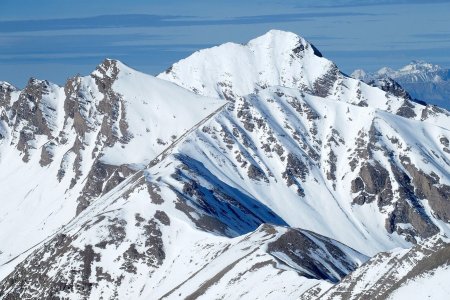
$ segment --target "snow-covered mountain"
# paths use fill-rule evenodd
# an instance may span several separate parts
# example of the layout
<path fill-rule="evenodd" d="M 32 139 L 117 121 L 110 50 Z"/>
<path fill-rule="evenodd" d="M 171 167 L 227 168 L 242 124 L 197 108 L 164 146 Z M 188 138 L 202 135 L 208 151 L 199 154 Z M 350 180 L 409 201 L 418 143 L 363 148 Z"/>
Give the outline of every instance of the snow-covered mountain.
<path fill-rule="evenodd" d="M 136 71 L 115 60 L 105 60 L 90 76 L 70 78 L 64 87 L 34 79 L 21 91 L 4 82 L 0 86 L 0 242 L 0 298 L 173 299 L 238 299 L 318 297 L 341 281 L 349 272 L 358 272 L 371 255 L 400 247 L 405 249 L 450 235 L 450 113 L 435 106 L 413 102 L 407 95 L 380 89 L 344 75 L 311 44 L 293 33 L 274 30 L 243 45 L 230 43 L 199 51 L 175 64 L 156 78 Z"/>
<path fill-rule="evenodd" d="M 352 73 L 352 77 L 368 82 L 374 82 L 389 78 L 394 80 L 400 84 L 413 98 L 443 107 L 450 111 L 450 69 L 446 69 L 423 61 L 414 61 L 398 70 L 394 70 L 387 67 L 382 68 L 374 73 L 367 73 L 361 69 L 356 70 Z"/>

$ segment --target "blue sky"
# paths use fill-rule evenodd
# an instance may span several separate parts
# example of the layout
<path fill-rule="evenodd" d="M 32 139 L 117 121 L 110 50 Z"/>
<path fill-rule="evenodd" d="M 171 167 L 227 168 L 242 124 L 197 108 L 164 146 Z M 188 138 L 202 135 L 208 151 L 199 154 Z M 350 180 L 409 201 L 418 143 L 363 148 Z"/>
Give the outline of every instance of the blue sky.
<path fill-rule="evenodd" d="M 59 0 L 2 0 L 0 12 L 0 80 L 8 81 L 20 87 L 25 85 L 29 77 L 45 79 L 61 84 L 68 78 L 78 73 L 87 75 L 106 57 L 118 59 L 139 70 L 156 75 L 178 60 L 199 49 L 230 41 L 243 43 L 274 28 L 294 32 L 308 39 L 328 58 L 332 60 L 345 72 L 349 73 L 357 67 L 372 71 L 384 66 L 399 67 L 417 59 L 429 61 L 450 68 L 450 1 L 438 0 L 345 0 L 341 1 L 283 0 L 274 1 L 250 0 L 207 1 L 203 0 L 182 1 L 178 0 L 130 0 L 126 1 L 112 0 Z"/>

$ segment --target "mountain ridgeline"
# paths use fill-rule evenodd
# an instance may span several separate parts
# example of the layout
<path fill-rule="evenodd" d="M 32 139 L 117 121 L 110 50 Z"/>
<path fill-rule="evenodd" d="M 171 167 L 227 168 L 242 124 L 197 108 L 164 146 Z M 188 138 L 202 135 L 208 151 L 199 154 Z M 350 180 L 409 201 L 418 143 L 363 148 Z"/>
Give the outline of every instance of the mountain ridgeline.
<path fill-rule="evenodd" d="M 230 43 L 195 52 L 155 77 L 141 73 L 116 60 L 106 59 L 90 75 L 71 77 L 63 87 L 33 78 L 22 91 L 5 82 L 0 83 L 0 293 L 0 299 L 242 299 L 361 299 L 366 296 L 355 284 L 370 284 L 373 294 L 383 300 L 409 291 L 413 279 L 420 277 L 422 286 L 436 284 L 434 272 L 450 277 L 447 237 L 450 233 L 450 112 L 440 107 L 415 101 L 394 81 L 380 88 L 344 75 L 311 44 L 293 33 L 273 30 L 243 45 Z M 374 267 L 393 280 L 388 286 L 369 272 Z M 391 273 L 392 266 L 407 266 L 404 272 Z"/>

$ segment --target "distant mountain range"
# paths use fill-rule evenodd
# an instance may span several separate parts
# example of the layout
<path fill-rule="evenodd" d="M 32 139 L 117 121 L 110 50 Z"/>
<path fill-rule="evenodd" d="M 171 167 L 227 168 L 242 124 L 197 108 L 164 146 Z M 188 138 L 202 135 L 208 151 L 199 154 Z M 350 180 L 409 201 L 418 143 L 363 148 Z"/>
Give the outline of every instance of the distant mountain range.
<path fill-rule="evenodd" d="M 390 78 L 394 80 L 398 83 L 410 94 L 412 98 L 427 102 L 450 110 L 450 69 L 446 69 L 439 66 L 421 61 L 414 61 L 398 70 L 394 70 L 386 67 L 382 68 L 374 73 L 367 73 L 361 69 L 356 70 L 352 73 L 351 77 L 368 82 L 378 80 L 385 78 Z"/>
<path fill-rule="evenodd" d="M 0 299 L 437 299 L 450 296 L 446 286 L 450 278 L 450 113 L 440 107 L 414 100 L 395 80 L 385 77 L 375 84 L 369 84 L 344 74 L 309 42 L 294 33 L 273 30 L 244 44 L 229 43 L 195 52 L 155 77 L 137 71 L 116 60 L 106 59 L 89 75 L 72 77 L 62 87 L 45 80 L 31 79 L 22 91 L 4 81 L 0 84 Z"/>

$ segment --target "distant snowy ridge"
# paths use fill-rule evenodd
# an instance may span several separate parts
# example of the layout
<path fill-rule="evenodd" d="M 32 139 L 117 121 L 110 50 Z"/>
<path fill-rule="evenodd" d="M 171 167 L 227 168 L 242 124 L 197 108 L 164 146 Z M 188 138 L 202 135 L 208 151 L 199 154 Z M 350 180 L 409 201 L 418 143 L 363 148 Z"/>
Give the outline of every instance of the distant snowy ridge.
<path fill-rule="evenodd" d="M 351 77 L 368 82 L 372 82 L 388 78 L 395 80 L 397 82 L 414 98 L 428 103 L 437 105 L 450 110 L 450 69 L 446 69 L 423 61 L 414 61 L 398 70 L 394 70 L 387 67 L 382 68 L 374 73 L 367 73 L 361 69 L 356 70 L 352 73 Z"/>

